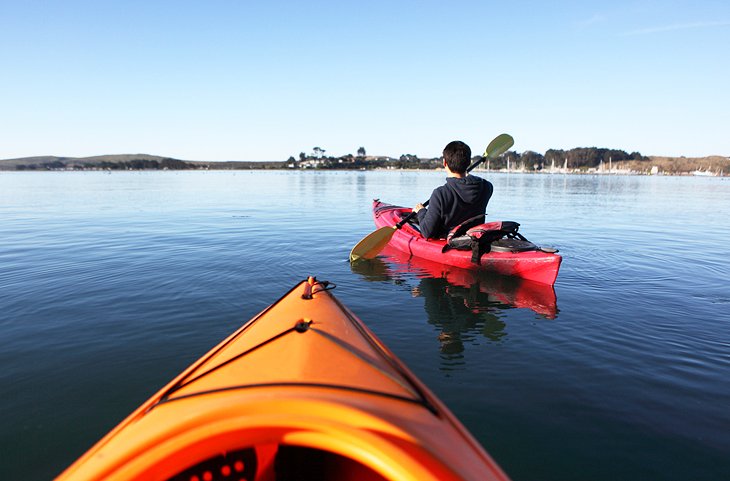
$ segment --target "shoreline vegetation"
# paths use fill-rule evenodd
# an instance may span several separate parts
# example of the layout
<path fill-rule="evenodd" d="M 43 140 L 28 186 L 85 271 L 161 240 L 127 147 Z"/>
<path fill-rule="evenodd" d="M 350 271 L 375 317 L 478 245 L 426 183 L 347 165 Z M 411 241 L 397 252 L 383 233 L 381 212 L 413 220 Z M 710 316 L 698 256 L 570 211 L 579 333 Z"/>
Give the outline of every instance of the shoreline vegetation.
<path fill-rule="evenodd" d="M 442 158 L 421 158 L 412 154 L 404 154 L 398 157 L 378 156 L 367 156 L 364 147 L 359 148 L 356 155 L 349 154 L 339 157 L 325 156 L 325 150 L 315 146 L 312 154 L 300 153 L 297 159 L 292 155 L 287 161 L 254 162 L 244 161 L 192 161 L 145 154 L 106 155 L 80 158 L 70 157 L 44 156 L 0 160 L 0 171 L 111 171 L 134 170 L 429 170 L 441 169 Z M 637 152 L 629 153 L 621 150 L 589 147 L 566 150 L 551 149 L 542 154 L 531 151 L 521 152 L 509 151 L 498 158 L 491 159 L 477 168 L 482 171 L 505 172 L 562 173 L 601 174 L 724 176 L 730 175 L 730 157 L 714 156 L 697 158 L 652 156 L 644 156 Z"/>

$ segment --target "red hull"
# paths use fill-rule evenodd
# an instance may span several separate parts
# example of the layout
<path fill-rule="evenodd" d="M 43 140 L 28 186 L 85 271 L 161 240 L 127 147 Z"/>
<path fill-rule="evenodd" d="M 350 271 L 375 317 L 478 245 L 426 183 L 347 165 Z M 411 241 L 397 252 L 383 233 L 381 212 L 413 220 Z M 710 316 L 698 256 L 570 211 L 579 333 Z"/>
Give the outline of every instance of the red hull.
<path fill-rule="evenodd" d="M 401 229 L 396 230 L 388 245 L 400 251 L 413 256 L 466 269 L 477 270 L 521 278 L 550 285 L 554 284 L 557 277 L 562 257 L 556 254 L 539 251 L 531 251 L 514 253 L 510 252 L 491 252 L 484 254 L 481 258 L 481 264 L 477 265 L 471 262 L 471 251 L 452 250 L 441 252 L 446 242 L 442 239 L 424 239 L 419 232 L 407 223 Z M 376 227 L 395 226 L 404 216 L 410 213 L 412 209 L 388 204 L 375 200 L 373 204 L 373 214 Z"/>

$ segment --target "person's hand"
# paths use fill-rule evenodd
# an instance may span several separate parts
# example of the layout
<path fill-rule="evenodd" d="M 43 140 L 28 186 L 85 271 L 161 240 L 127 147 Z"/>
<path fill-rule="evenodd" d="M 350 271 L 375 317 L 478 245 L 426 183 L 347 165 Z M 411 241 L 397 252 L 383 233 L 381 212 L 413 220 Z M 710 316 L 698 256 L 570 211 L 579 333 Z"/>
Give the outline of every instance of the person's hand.
<path fill-rule="evenodd" d="M 413 209 L 413 211 L 417 213 L 419 211 L 424 208 L 424 205 L 420 203 L 418 203 Z"/>

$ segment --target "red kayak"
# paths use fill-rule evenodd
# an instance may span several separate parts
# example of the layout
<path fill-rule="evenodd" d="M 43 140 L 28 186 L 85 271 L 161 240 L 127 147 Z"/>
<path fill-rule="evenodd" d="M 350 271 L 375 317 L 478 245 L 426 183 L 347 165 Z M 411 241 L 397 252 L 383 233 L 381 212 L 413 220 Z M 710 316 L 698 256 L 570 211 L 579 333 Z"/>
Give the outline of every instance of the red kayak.
<path fill-rule="evenodd" d="M 425 239 L 413 224 L 405 223 L 401 228 L 396 230 L 389 242 L 390 246 L 409 255 L 436 262 L 466 269 L 477 270 L 515 277 L 550 285 L 554 284 L 557 277 L 562 257 L 552 252 L 546 252 L 540 249 L 521 251 L 516 252 L 508 249 L 494 249 L 482 255 L 479 264 L 472 263 L 472 252 L 452 249 L 444 251 L 446 239 Z M 411 213 L 412 209 L 380 202 L 377 198 L 373 203 L 373 214 L 375 223 L 378 228 L 395 226 L 406 216 Z"/>

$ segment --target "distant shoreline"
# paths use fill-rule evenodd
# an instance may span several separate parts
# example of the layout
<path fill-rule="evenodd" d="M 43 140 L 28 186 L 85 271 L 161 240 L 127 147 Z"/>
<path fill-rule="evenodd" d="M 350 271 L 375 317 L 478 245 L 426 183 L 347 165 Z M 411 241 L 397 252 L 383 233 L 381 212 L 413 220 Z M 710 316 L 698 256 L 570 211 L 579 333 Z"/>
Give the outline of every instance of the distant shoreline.
<path fill-rule="evenodd" d="M 0 169 L 0 175 L 7 173 L 36 173 L 41 172 L 72 173 L 105 172 L 109 174 L 113 173 L 150 172 L 268 172 L 278 171 L 308 173 L 337 172 L 407 172 L 411 173 L 422 172 L 426 173 L 443 172 L 443 169 L 393 168 L 379 168 L 359 170 L 347 169 L 308 169 L 304 170 L 256 168 L 235 169 L 237 168 L 221 169 L 136 169 L 114 170 L 87 168 L 89 169 L 56 169 L 34 170 L 16 170 Z M 579 170 L 581 169 L 564 171 L 560 170 L 553 171 L 549 170 L 497 170 L 475 169 L 472 173 L 476 175 L 481 174 L 515 174 L 538 175 L 623 176 L 658 176 L 699 177 L 716 177 L 723 178 L 730 177 L 730 173 L 726 172 L 712 173 L 706 173 L 706 171 L 688 172 L 666 172 L 660 171 L 655 173 L 649 172 L 619 170 L 611 171 Z"/>
<path fill-rule="evenodd" d="M 0 160 L 0 171 L 23 171 L 27 172 L 50 171 L 143 171 L 222 170 L 243 171 L 258 170 L 303 171 L 431 171 L 442 169 L 442 160 L 438 158 L 420 158 L 411 154 L 395 158 L 380 156 L 307 157 L 302 154 L 299 161 L 291 157 L 287 161 L 271 162 L 224 161 L 218 162 L 189 161 L 145 154 L 124 154 L 78 158 L 47 156 Z M 644 157 L 637 153 L 627 154 L 622 151 L 591 148 L 580 148 L 567 151 L 548 151 L 545 156 L 530 151 L 520 154 L 509 152 L 497 159 L 490 159 L 478 168 L 478 172 L 559 174 L 713 176 L 722 177 L 730 176 L 730 158 L 719 156 L 697 158 L 652 156 Z M 621 157 L 625 160 L 614 160 Z"/>

